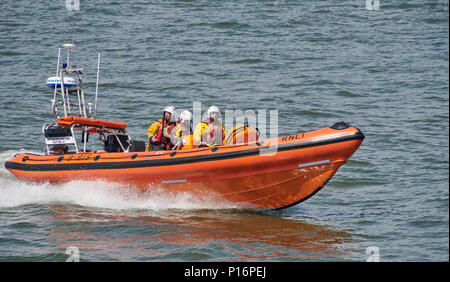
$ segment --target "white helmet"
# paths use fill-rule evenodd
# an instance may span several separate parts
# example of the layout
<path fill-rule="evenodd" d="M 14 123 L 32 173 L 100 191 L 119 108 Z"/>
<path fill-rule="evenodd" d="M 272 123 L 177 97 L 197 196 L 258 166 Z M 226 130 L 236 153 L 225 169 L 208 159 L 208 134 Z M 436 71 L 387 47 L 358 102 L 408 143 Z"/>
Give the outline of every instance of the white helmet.
<path fill-rule="evenodd" d="M 216 113 L 216 121 L 220 121 L 221 120 L 221 116 L 219 108 L 216 106 L 210 106 L 207 111 L 207 119 L 210 119 L 211 114 Z"/>
<path fill-rule="evenodd" d="M 174 106 L 169 106 L 165 108 L 164 111 L 165 112 L 167 112 L 171 114 L 170 122 L 174 122 L 175 120 L 176 110 Z"/>
<path fill-rule="evenodd" d="M 183 123 L 186 121 L 192 121 L 193 117 L 192 113 L 188 110 L 183 110 L 185 111 L 181 112 L 180 117 L 180 122 Z"/>
<path fill-rule="evenodd" d="M 209 117 L 211 113 L 216 112 L 220 114 L 219 108 L 216 106 L 210 106 L 207 111 L 207 116 Z"/>

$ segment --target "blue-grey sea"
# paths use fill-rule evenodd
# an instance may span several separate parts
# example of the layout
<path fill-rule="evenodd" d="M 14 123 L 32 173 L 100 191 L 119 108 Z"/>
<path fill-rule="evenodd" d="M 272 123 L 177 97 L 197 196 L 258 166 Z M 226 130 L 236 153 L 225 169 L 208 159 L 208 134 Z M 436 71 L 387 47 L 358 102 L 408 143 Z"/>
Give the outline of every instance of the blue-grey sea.
<path fill-rule="evenodd" d="M 77 1 L 22 1 L 2 0 L 0 7 L 0 261 L 67 261 L 71 249 L 78 250 L 80 261 L 295 261 L 444 261 L 449 261 L 449 2 L 444 0 L 379 0 L 379 9 L 363 0 L 287 1 L 254 0 L 80 1 L 79 9 L 73 9 Z M 279 136 L 320 129 L 344 120 L 358 127 L 367 136 L 359 149 L 320 192 L 299 205 L 277 211 L 243 210 L 232 204 L 199 199 L 188 194 L 138 193 L 134 188 L 99 181 L 93 182 L 78 181 L 55 185 L 46 183 L 35 184 L 18 181 L 5 168 L 3 163 L 19 152 L 44 153 L 43 124 L 54 120 L 50 114 L 53 92 L 46 85 L 46 78 L 55 75 L 58 50 L 65 43 L 74 43 L 72 62 L 83 69 L 87 100 L 93 102 L 97 69 L 97 52 L 102 51 L 97 118 L 125 122 L 133 139 L 145 140 L 148 126 L 160 116 L 165 105 L 173 105 L 180 109 L 192 109 L 193 102 L 201 102 L 203 111 L 212 104 L 226 110 L 278 111 L 278 132 Z"/>

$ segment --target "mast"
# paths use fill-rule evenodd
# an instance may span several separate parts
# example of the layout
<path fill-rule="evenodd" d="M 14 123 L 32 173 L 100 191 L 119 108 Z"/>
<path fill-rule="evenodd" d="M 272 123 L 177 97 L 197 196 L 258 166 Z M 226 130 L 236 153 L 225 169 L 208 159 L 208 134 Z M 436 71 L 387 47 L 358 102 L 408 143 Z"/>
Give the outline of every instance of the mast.
<path fill-rule="evenodd" d="M 99 50 L 98 55 L 97 73 L 96 88 L 95 96 L 94 109 L 93 118 L 95 119 L 97 107 L 98 95 L 99 76 L 100 65 L 100 62 L 101 54 Z"/>
<path fill-rule="evenodd" d="M 54 90 L 54 94 L 52 102 L 52 116 L 56 118 L 57 118 L 56 100 L 57 91 L 57 87 L 55 85 Z M 58 48 L 58 56 L 56 72 L 55 77 L 58 77 L 59 69 L 60 62 L 61 48 Z"/>
<path fill-rule="evenodd" d="M 71 64 L 71 54 L 74 44 L 63 44 L 62 48 L 58 48 L 58 60 L 57 64 L 56 75 L 47 79 L 47 84 L 54 92 L 52 103 L 52 115 L 58 122 L 51 124 L 44 124 L 43 131 L 46 142 L 47 154 L 53 154 L 62 150 L 66 150 L 65 153 L 73 153 L 77 154 L 82 151 L 86 153 L 89 132 L 98 132 L 106 141 L 104 127 L 99 125 L 95 119 L 98 103 L 99 81 L 100 72 L 101 52 L 98 50 L 97 72 L 94 109 L 92 109 L 92 103 L 87 103 L 84 90 L 82 77 L 83 69 Z M 130 137 L 123 126 L 116 128 L 108 128 L 107 133 L 112 134 L 115 141 L 123 152 L 127 152 L 131 148 Z M 59 118 L 70 117 L 64 120 L 75 120 L 78 122 L 70 124 L 70 127 L 66 124 L 59 122 Z M 82 136 L 82 146 L 78 146 L 74 131 L 80 132 Z M 63 47 L 67 54 L 66 61 L 61 64 L 62 58 L 61 51 Z M 58 110 L 59 106 L 64 107 L 59 117 Z M 70 145 L 74 150 L 66 149 Z M 117 152 L 112 146 L 110 150 Z M 110 134 L 107 138 L 111 138 Z"/>

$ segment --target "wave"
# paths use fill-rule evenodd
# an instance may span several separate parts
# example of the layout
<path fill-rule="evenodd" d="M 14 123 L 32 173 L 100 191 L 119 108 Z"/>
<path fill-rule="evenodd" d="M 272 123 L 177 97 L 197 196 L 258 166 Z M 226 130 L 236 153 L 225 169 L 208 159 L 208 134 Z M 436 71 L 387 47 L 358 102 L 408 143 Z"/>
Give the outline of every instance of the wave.
<path fill-rule="evenodd" d="M 129 185 L 107 182 L 102 180 L 94 181 L 86 181 L 78 180 L 60 184 L 23 182 L 18 180 L 8 172 L 4 166 L 5 161 L 14 156 L 18 151 L 0 152 L 0 208 L 12 208 L 26 205 L 35 204 L 51 205 L 58 204 L 68 204 L 96 208 L 116 210 L 152 210 L 154 211 L 174 209 L 192 210 L 201 209 L 233 209 L 240 208 L 238 204 L 228 202 L 216 198 L 211 195 L 206 195 L 203 197 L 198 197 L 186 192 L 181 193 L 169 192 L 158 186 L 149 186 L 147 190 L 143 192 L 136 187 Z"/>

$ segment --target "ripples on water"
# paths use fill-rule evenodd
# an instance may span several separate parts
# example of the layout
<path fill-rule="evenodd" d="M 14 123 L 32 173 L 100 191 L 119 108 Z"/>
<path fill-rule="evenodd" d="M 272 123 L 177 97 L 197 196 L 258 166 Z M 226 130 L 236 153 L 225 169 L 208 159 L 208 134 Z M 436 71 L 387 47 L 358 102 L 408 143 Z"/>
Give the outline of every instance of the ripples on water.
<path fill-rule="evenodd" d="M 1 165 L 0 174 L 0 260 L 40 260 L 62 261 L 66 259 L 65 248 L 78 245 L 83 260 L 167 260 L 171 261 L 244 260 L 294 261 L 315 260 L 365 260 L 367 246 L 379 246 L 382 261 L 448 261 L 448 185 L 449 181 L 448 76 L 448 1 L 382 1 L 380 11 L 368 11 L 362 1 L 154 1 L 150 3 L 101 1 L 82 3 L 79 12 L 68 12 L 62 3 L 0 3 L 0 132 L 2 139 L 0 146 Z M 156 190 L 144 196 L 136 194 L 133 188 L 99 183 L 74 182 L 60 185 L 18 183 L 4 168 L 4 162 L 19 151 L 42 152 L 41 125 L 49 120 L 51 92 L 45 87 L 45 80 L 55 72 L 57 47 L 66 42 L 72 42 L 77 46 L 72 58 L 85 69 L 85 81 L 89 95 L 95 91 L 96 51 L 102 50 L 102 59 L 99 118 L 126 121 L 133 137 L 144 140 L 148 124 L 158 116 L 165 105 L 173 104 L 178 108 L 190 108 L 193 101 L 201 101 L 204 110 L 212 103 L 224 109 L 278 109 L 280 135 L 317 129 L 344 120 L 358 126 L 366 135 L 363 145 L 338 172 L 322 191 L 301 205 L 277 212 L 259 212 L 242 210 L 232 204 L 212 202 L 207 199 L 193 199 L 188 195 L 163 195 Z"/>

